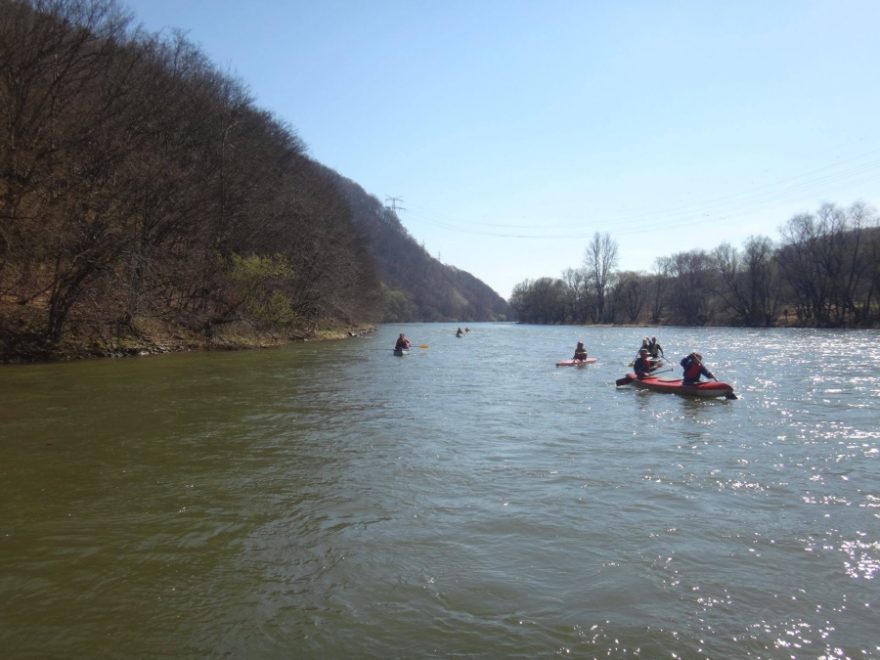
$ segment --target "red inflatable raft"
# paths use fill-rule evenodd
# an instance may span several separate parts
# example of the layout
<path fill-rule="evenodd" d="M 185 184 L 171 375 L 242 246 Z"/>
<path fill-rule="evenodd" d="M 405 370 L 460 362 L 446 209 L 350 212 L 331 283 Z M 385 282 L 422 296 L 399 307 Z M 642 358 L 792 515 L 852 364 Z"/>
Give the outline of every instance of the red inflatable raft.
<path fill-rule="evenodd" d="M 655 377 L 650 377 L 639 379 L 631 373 L 615 382 L 619 386 L 630 384 L 639 389 L 647 389 L 652 391 L 690 396 L 707 397 L 724 397 L 730 399 L 736 399 L 733 389 L 729 384 L 717 381 L 705 381 L 692 385 L 684 385 L 682 379 L 666 379 Z"/>

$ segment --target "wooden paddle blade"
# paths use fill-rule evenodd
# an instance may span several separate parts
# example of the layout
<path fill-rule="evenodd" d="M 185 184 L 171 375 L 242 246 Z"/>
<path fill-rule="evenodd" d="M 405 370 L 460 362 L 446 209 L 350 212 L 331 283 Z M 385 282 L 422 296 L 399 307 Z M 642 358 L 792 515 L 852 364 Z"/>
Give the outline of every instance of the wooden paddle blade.
<path fill-rule="evenodd" d="M 419 346 L 420 349 L 428 349 L 429 347 L 428 345 L 424 344 Z"/>

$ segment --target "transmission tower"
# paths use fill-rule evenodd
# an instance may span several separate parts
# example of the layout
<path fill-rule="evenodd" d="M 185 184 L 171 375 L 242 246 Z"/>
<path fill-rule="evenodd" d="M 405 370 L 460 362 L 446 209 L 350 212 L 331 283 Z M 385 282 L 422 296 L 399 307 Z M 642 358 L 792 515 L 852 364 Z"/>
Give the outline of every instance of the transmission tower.
<path fill-rule="evenodd" d="M 400 197 L 386 196 L 386 202 L 388 205 L 387 207 L 396 215 L 398 211 L 407 210 L 403 207 L 398 205 L 404 200 Z"/>

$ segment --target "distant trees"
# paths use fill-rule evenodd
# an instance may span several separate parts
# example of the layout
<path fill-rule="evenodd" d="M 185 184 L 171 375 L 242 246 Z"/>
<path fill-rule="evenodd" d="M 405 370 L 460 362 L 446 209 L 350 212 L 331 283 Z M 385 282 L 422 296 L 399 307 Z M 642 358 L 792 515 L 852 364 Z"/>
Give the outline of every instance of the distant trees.
<path fill-rule="evenodd" d="M 619 273 L 612 291 L 612 298 L 617 301 L 618 317 L 625 323 L 634 324 L 641 318 L 647 302 L 649 290 L 647 279 L 635 272 L 629 271 Z"/>
<path fill-rule="evenodd" d="M 515 286 L 511 296 L 510 304 L 520 322 L 542 324 L 561 323 L 565 321 L 566 300 L 564 283 L 560 279 L 550 278 L 541 278 L 534 281 L 525 281 Z"/>
<path fill-rule="evenodd" d="M 717 284 L 717 275 L 712 258 L 702 249 L 672 255 L 670 263 L 671 287 L 668 303 L 677 322 L 686 325 L 705 325 L 713 320 L 715 314 L 714 295 Z"/>
<path fill-rule="evenodd" d="M 780 245 L 761 235 L 748 238 L 740 250 L 726 243 L 709 252 L 700 249 L 658 258 L 653 273 L 615 272 L 616 244 L 606 235 L 595 234 L 587 249 L 584 269 L 564 271 L 560 280 L 540 279 L 519 284 L 511 301 L 522 321 L 540 323 L 668 323 L 688 325 L 725 324 L 753 326 L 770 326 L 783 323 L 825 327 L 871 327 L 880 324 L 880 229 L 876 212 L 859 202 L 846 210 L 827 203 L 814 214 L 797 214 L 782 228 Z"/>
<path fill-rule="evenodd" d="M 876 280 L 878 231 L 876 227 L 876 216 L 862 204 L 856 204 L 847 211 L 826 203 L 821 207 L 816 215 L 803 214 L 793 217 L 783 229 L 784 245 L 778 256 L 784 279 L 789 288 L 797 319 L 806 324 L 830 327 L 852 324 L 863 325 L 877 320 Z"/>
<path fill-rule="evenodd" d="M 772 242 L 764 237 L 750 237 L 745 243 L 742 254 L 737 249 L 725 244 L 715 249 L 714 256 L 719 278 L 718 290 L 724 306 L 732 315 L 736 323 L 751 326 L 768 326 L 773 325 L 777 316 L 780 293 L 778 273 L 778 266 L 774 258 L 774 250 Z"/>
<path fill-rule="evenodd" d="M 617 262 L 617 245 L 608 234 L 601 235 L 597 232 L 586 250 L 583 267 L 563 271 L 561 278 L 542 278 L 532 281 L 526 281 L 516 286 L 509 302 L 519 321 L 534 323 L 595 323 L 613 320 L 614 315 L 608 304 L 609 296 L 614 300 L 613 293 L 621 292 L 616 283 L 617 274 L 613 270 Z"/>
<path fill-rule="evenodd" d="M 590 304 L 589 283 L 589 277 L 586 268 L 573 269 L 569 268 L 562 272 L 563 295 L 565 307 L 565 322 L 581 322 L 588 317 Z"/>

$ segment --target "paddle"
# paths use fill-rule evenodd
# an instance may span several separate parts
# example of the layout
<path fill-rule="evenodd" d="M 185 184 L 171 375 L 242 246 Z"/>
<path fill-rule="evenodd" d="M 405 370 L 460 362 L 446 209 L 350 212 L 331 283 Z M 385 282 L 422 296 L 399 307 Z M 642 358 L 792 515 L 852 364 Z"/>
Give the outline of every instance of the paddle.
<path fill-rule="evenodd" d="M 624 377 L 615 381 L 617 386 L 623 386 L 628 384 L 634 381 L 635 379 L 628 375 Z M 654 377 L 657 375 L 670 372 L 674 370 L 672 367 L 667 369 L 659 370 L 650 372 L 649 377 Z"/>
<path fill-rule="evenodd" d="M 426 344 L 423 344 L 418 346 L 420 347 L 418 348 L 423 349 L 427 349 L 430 347 Z"/>

